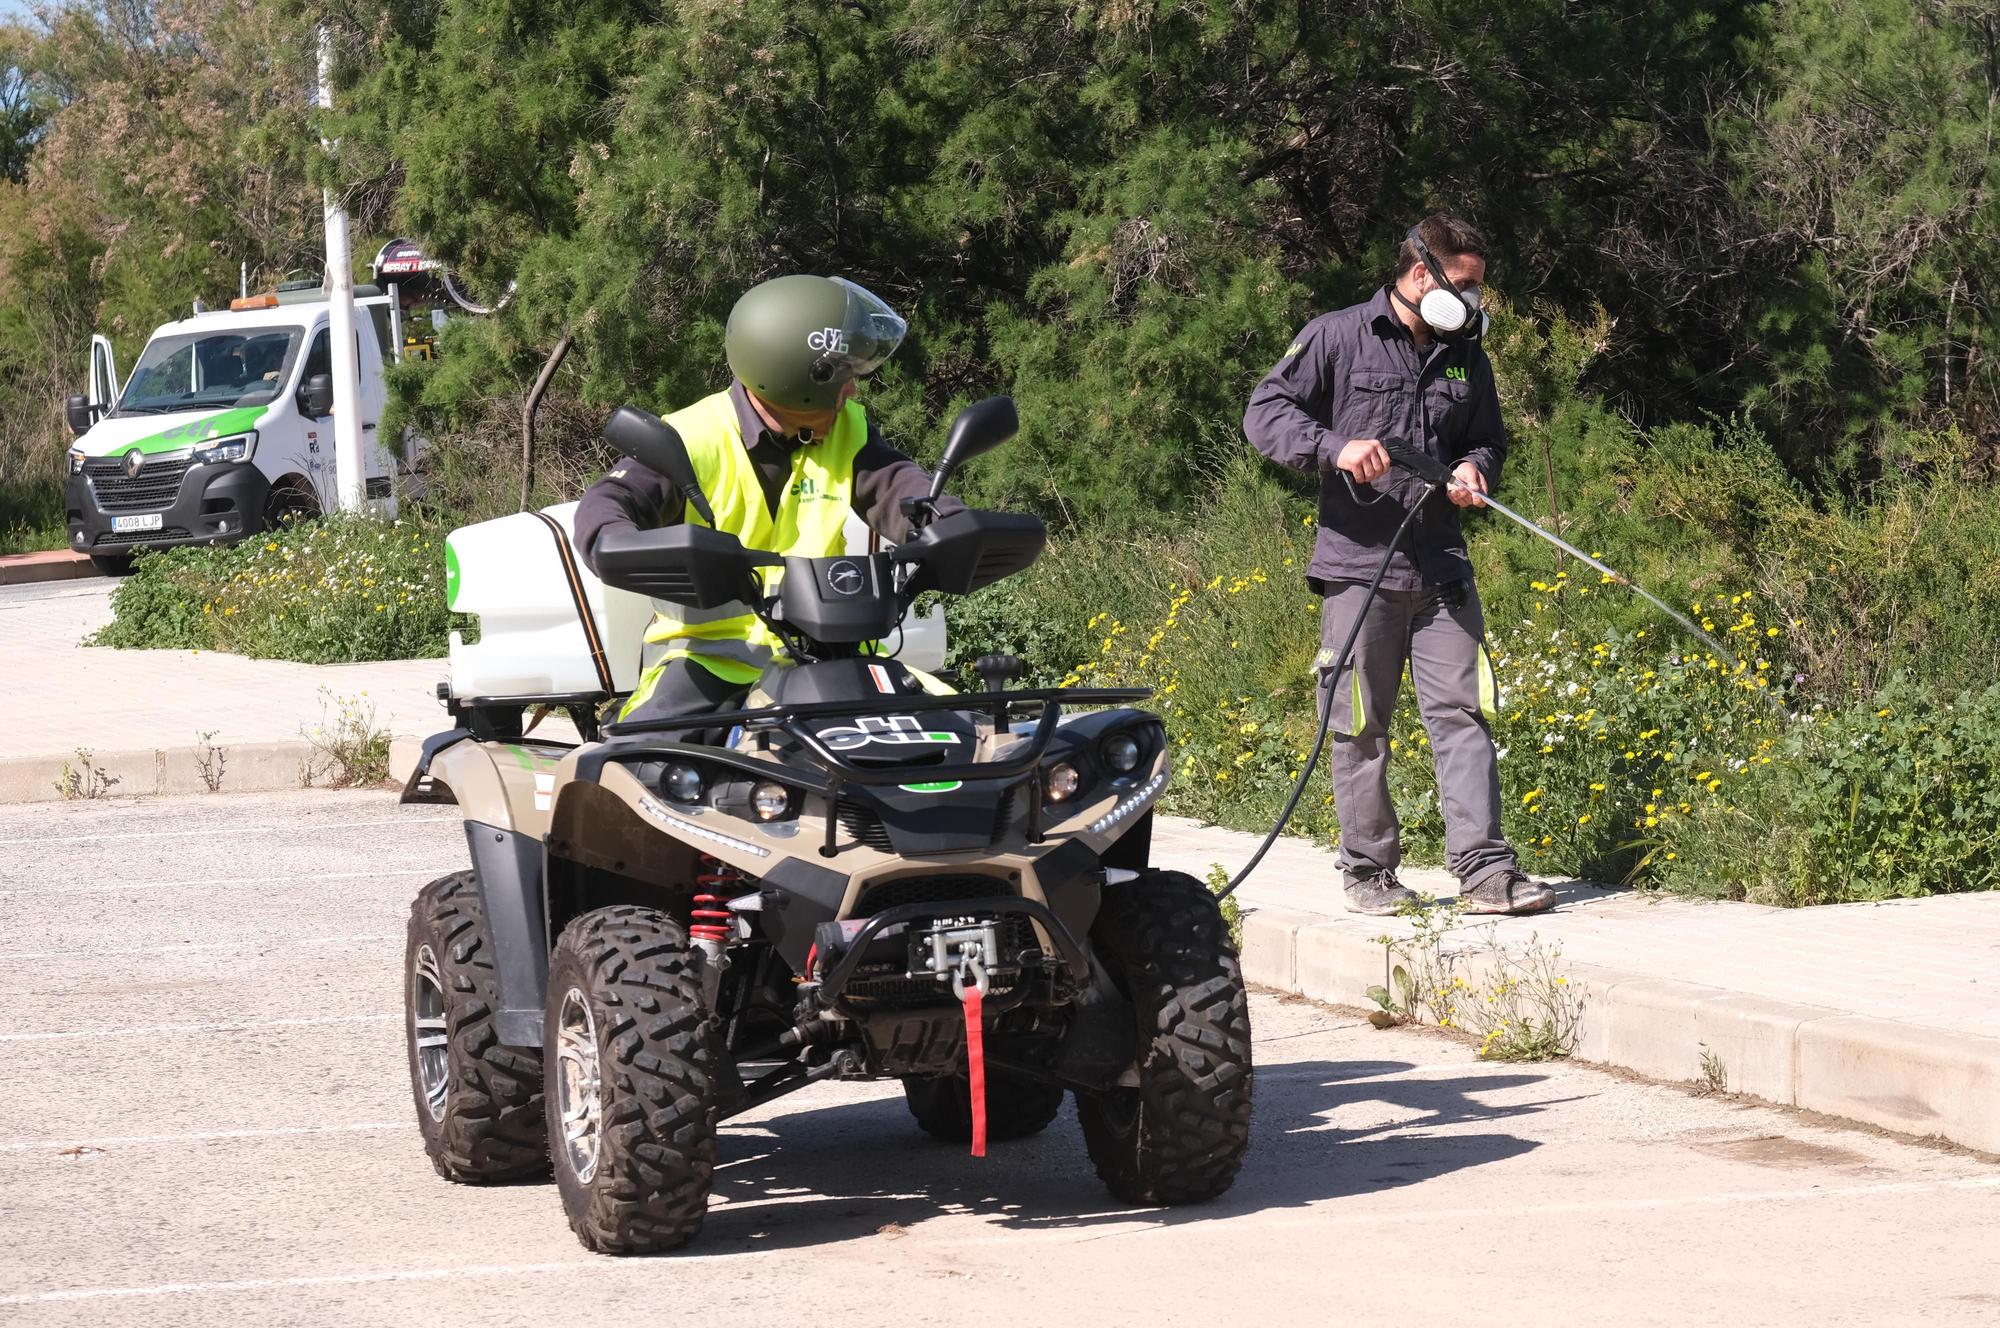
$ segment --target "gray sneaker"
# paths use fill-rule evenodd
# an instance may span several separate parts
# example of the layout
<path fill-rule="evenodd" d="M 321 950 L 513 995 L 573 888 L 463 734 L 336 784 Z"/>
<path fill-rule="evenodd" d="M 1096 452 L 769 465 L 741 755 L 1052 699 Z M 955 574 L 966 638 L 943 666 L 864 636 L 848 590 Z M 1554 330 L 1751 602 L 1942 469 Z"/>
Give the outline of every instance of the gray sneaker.
<path fill-rule="evenodd" d="M 1350 882 L 1345 886 L 1345 904 L 1348 912 L 1377 916 L 1398 914 L 1405 903 L 1416 899 L 1414 893 L 1399 883 L 1392 871 L 1381 873 Z"/>
<path fill-rule="evenodd" d="M 1459 897 L 1466 913 L 1516 915 L 1536 913 L 1550 908 L 1556 901 L 1555 892 L 1548 886 L 1535 882 L 1519 871 L 1507 871 L 1490 876 L 1471 887 L 1462 890 Z"/>

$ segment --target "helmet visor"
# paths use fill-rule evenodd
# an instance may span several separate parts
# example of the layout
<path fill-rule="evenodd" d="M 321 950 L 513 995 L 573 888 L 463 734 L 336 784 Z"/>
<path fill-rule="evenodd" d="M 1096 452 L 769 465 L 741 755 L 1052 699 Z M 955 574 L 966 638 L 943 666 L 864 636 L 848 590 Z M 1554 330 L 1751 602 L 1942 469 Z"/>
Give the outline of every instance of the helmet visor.
<path fill-rule="evenodd" d="M 907 331 L 907 323 L 882 300 L 863 287 L 841 278 L 831 279 L 845 291 L 846 303 L 840 326 L 821 329 L 808 335 L 808 346 L 819 353 L 810 375 L 818 382 L 827 382 L 860 378 L 872 373 L 895 352 Z"/>

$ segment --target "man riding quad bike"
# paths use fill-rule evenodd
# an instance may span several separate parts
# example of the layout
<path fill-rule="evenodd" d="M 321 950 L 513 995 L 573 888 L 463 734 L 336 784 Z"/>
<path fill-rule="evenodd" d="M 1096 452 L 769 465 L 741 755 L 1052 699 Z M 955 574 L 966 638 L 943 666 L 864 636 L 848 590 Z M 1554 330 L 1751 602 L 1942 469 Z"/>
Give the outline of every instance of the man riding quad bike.
<path fill-rule="evenodd" d="M 941 495 L 956 466 L 1012 437 L 1016 413 L 1006 397 L 977 402 L 955 420 L 935 481 L 897 455 L 875 456 L 872 500 L 854 462 L 876 448 L 850 384 L 893 351 L 903 323 L 870 293 L 848 283 L 788 277 L 793 298 L 770 300 L 772 282 L 745 296 L 729 326 L 734 387 L 663 420 L 624 406 L 605 430 L 625 454 L 611 479 L 659 495 L 671 524 L 578 512 L 578 539 L 604 585 L 651 597 L 661 609 L 646 637 L 647 669 L 615 723 L 595 723 L 610 693 L 449 697 L 457 728 L 428 740 L 405 800 L 454 800 L 463 808 L 473 868 L 427 885 L 412 907 L 405 980 L 413 1093 L 426 1149 L 442 1176 L 473 1183 L 533 1176 L 551 1165 L 572 1226 L 586 1247 L 615 1254 L 666 1251 L 698 1233 L 712 1186 L 718 1122 L 819 1080 L 898 1078 L 919 1126 L 973 1148 L 1042 1130 L 1073 1092 L 1090 1158 L 1112 1193 L 1131 1203 L 1201 1202 L 1230 1187 L 1248 1142 L 1252 1081 L 1247 1004 L 1237 957 L 1214 899 L 1198 880 L 1149 866 L 1152 811 L 1169 778 L 1167 737 L 1140 690 L 1007 690 L 1021 664 L 1006 655 L 980 659 L 981 690 L 957 694 L 880 651 L 921 593 L 968 594 L 1031 565 L 1046 540 L 1037 518 L 963 509 Z M 850 555 L 823 506 L 859 506 L 894 548 Z M 566 707 L 586 740 L 574 746 L 522 737 L 524 710 Z M 586 620 L 589 583 L 561 539 L 554 546 Z"/>

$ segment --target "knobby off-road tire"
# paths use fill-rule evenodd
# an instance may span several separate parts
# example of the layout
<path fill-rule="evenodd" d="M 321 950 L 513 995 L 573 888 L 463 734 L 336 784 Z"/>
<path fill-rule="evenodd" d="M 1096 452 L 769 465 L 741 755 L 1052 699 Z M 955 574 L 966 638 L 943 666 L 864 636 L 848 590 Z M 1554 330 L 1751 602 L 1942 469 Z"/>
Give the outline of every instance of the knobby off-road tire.
<path fill-rule="evenodd" d="M 663 912 L 621 905 L 585 913 L 565 927 L 552 956 L 543 1045 L 548 1066 L 547 1121 L 557 1183 L 571 1226 L 585 1247 L 606 1254 L 642 1254 L 671 1250 L 696 1236 L 704 1219 L 713 1177 L 717 1127 L 717 1084 L 709 1017 L 701 1001 L 700 967 L 681 925 Z M 594 1067 L 580 1068 L 578 1056 L 594 1049 Z"/>
<path fill-rule="evenodd" d="M 1039 1132 L 1052 1122 L 1062 1107 L 1065 1094 L 1061 1087 L 988 1067 L 986 1077 L 988 1140 L 999 1141 L 1023 1138 Z M 911 1077 L 902 1080 L 908 1109 L 923 1131 L 946 1143 L 968 1143 L 972 1136 L 969 1080 L 962 1077 Z"/>
<path fill-rule="evenodd" d="M 441 1177 L 467 1183 L 500 1182 L 547 1174 L 548 1154 L 542 1098 L 543 1073 L 541 1048 L 502 1045 L 493 1026 L 499 996 L 493 944 L 475 875 L 467 870 L 434 881 L 420 891 L 411 909 L 405 964 L 406 1033 L 413 1097 L 426 1152 Z"/>
<path fill-rule="evenodd" d="M 1248 1145 L 1252 1106 L 1251 1031 L 1239 960 L 1216 902 L 1203 883 L 1183 873 L 1150 871 L 1122 884 L 1107 886 L 1090 937 L 1100 960 L 1137 1009 L 1139 1086 L 1077 1094 L 1078 1111 L 1088 1151 L 1100 1177 L 1116 1197 L 1135 1204 L 1181 1204 L 1213 1199 L 1232 1185 Z"/>

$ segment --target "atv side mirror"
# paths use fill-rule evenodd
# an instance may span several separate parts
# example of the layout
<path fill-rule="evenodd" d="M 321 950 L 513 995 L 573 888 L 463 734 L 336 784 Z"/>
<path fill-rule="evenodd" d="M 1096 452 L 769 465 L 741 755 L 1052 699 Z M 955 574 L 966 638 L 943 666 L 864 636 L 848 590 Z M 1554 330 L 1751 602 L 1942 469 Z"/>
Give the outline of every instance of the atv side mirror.
<path fill-rule="evenodd" d="M 315 374 L 305 379 L 299 387 L 296 398 L 299 411 L 302 416 L 312 419 L 324 418 L 333 412 L 333 387 L 330 374 Z"/>
<path fill-rule="evenodd" d="M 714 526 L 714 515 L 701 488 L 683 439 L 673 427 L 651 413 L 626 404 L 615 410 L 604 427 L 603 437 L 617 449 L 668 479 L 709 525 Z"/>
<path fill-rule="evenodd" d="M 92 410 L 88 399 L 82 395 L 70 395 L 66 403 L 66 414 L 68 425 L 74 435 L 80 435 L 88 431 L 93 425 Z"/>
<path fill-rule="evenodd" d="M 1018 414 L 1010 396 L 995 396 L 977 402 L 962 410 L 950 429 L 943 457 L 939 463 L 930 497 L 935 500 L 941 493 L 950 475 L 972 458 L 994 449 L 1015 436 L 1019 428 Z"/>

